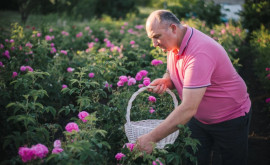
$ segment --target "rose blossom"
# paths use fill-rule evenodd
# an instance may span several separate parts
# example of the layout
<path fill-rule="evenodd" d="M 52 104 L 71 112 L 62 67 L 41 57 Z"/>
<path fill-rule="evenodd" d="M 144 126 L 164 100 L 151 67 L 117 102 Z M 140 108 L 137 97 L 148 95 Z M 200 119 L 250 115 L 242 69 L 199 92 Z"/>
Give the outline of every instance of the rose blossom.
<path fill-rule="evenodd" d="M 68 67 L 67 70 L 69 72 L 73 72 L 74 70 L 74 68 Z"/>
<path fill-rule="evenodd" d="M 151 114 L 155 112 L 155 111 L 151 106 L 149 111 Z"/>
<path fill-rule="evenodd" d="M 135 41 L 133 40 L 129 42 L 131 43 L 129 44 L 134 45 L 135 43 Z"/>
<path fill-rule="evenodd" d="M 154 60 L 153 59 L 151 63 L 153 66 L 157 66 L 164 63 L 160 60 L 155 59 Z"/>
<path fill-rule="evenodd" d="M 124 82 L 120 80 L 120 81 L 117 82 L 117 86 L 120 87 L 120 86 L 124 86 Z"/>
<path fill-rule="evenodd" d="M 52 150 L 52 154 L 57 154 L 62 152 L 64 150 L 61 148 L 55 148 Z"/>
<path fill-rule="evenodd" d="M 83 122 L 87 122 L 86 118 L 85 120 L 84 118 L 90 115 L 89 114 L 89 113 L 85 111 L 81 111 L 83 112 L 79 112 L 78 116 L 80 120 L 81 119 Z"/>
<path fill-rule="evenodd" d="M 131 151 L 133 151 L 135 144 L 133 143 L 126 143 L 123 147 L 123 148 L 126 147 Z"/>
<path fill-rule="evenodd" d="M 65 55 L 67 55 L 67 51 L 65 50 L 60 50 L 60 54 L 61 53 Z"/>
<path fill-rule="evenodd" d="M 65 128 L 67 130 L 65 131 L 72 132 L 73 130 L 77 132 L 79 131 L 79 130 L 78 126 L 75 122 L 71 122 L 67 124 Z"/>
<path fill-rule="evenodd" d="M 54 143 L 54 148 L 61 148 L 61 141 L 59 140 L 55 140 Z"/>
<path fill-rule="evenodd" d="M 91 73 L 88 74 L 89 77 L 92 78 L 96 75 L 95 74 L 91 72 Z"/>
<path fill-rule="evenodd" d="M 135 77 L 136 80 L 139 81 L 142 79 L 142 75 L 138 73 L 137 73 Z"/>
<path fill-rule="evenodd" d="M 127 76 L 121 76 L 120 75 L 119 80 L 123 82 L 127 82 L 128 80 Z"/>
<path fill-rule="evenodd" d="M 62 89 L 69 87 L 68 86 L 64 84 L 62 85 Z"/>
<path fill-rule="evenodd" d="M 47 147 L 45 145 L 41 144 L 36 144 L 38 145 L 32 146 L 31 150 L 34 152 L 35 156 L 42 159 L 42 158 L 46 157 L 46 156 L 48 153 L 49 152 Z"/>
<path fill-rule="evenodd" d="M 147 86 L 151 83 L 150 80 L 151 79 L 144 79 L 143 83 L 146 87 Z"/>
<path fill-rule="evenodd" d="M 20 147 L 19 150 L 18 154 L 19 154 L 23 162 L 25 163 L 33 159 L 34 157 L 34 153 L 30 148 L 26 147 Z"/>
<path fill-rule="evenodd" d="M 122 153 L 117 153 L 115 157 L 117 160 L 121 160 L 123 158 L 121 157 L 125 157 L 126 156 Z"/>
<path fill-rule="evenodd" d="M 12 78 L 14 78 L 19 74 L 17 72 L 13 72 Z"/>
<path fill-rule="evenodd" d="M 136 84 L 136 80 L 134 78 L 130 78 L 128 81 L 128 86 L 135 85 Z"/>
<path fill-rule="evenodd" d="M 154 96 L 150 96 L 149 95 L 148 100 L 153 103 L 156 102 L 156 98 Z"/>
<path fill-rule="evenodd" d="M 156 162 L 160 163 L 159 164 L 159 165 L 163 165 L 161 161 L 158 159 L 155 160 L 157 161 L 153 161 L 152 164 L 153 165 L 158 165 Z"/>

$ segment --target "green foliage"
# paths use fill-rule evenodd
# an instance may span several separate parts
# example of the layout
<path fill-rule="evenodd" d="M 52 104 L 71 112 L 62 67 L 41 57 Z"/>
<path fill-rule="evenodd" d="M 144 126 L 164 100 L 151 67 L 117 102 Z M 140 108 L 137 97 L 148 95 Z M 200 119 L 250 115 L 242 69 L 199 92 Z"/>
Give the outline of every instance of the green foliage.
<path fill-rule="evenodd" d="M 127 141 L 124 128 L 127 104 L 132 94 L 138 90 L 138 84 L 142 84 L 143 80 L 137 81 L 135 85 L 118 87 L 119 76 L 123 75 L 133 77 L 141 70 L 148 70 L 147 76 L 152 80 L 161 77 L 166 69 L 166 55 L 159 49 L 153 47 L 143 27 L 137 25 L 144 25 L 146 20 L 130 15 L 124 20 L 116 20 L 108 16 L 102 15 L 100 20 L 95 19 L 85 22 L 61 19 L 55 20 L 54 16 L 41 17 L 50 21 L 45 24 L 34 24 L 30 26 L 23 26 L 17 23 L 3 27 L 0 36 L 0 42 L 3 46 L 0 50 L 0 61 L 4 64 L 0 68 L 0 92 L 1 124 L 5 126 L 1 131 L 1 146 L 7 151 L 3 157 L 8 164 L 18 164 L 23 163 L 18 155 L 18 147 L 29 146 L 39 143 L 45 144 L 49 149 L 49 154 L 43 161 L 49 164 L 116 164 L 115 156 Z M 183 22 L 204 32 L 224 46 L 236 68 L 240 67 L 238 53 L 247 34 L 238 23 L 232 23 L 215 25 L 211 26 L 207 23 L 196 18 L 182 20 Z M 181 127 L 179 136 L 174 145 L 168 146 L 163 150 L 155 150 L 152 155 L 145 155 L 141 158 L 138 153 L 126 156 L 125 163 L 132 160 L 138 164 L 148 164 L 157 159 L 166 164 L 182 164 L 188 159 L 194 162 L 195 160 L 192 155 L 196 150 L 197 141 L 190 138 L 187 128 Z M 131 121 L 150 119 L 163 119 L 174 109 L 172 99 L 168 94 L 158 95 L 144 91 L 134 100 L 131 112 Z M 267 52 L 269 45 L 268 29 L 263 29 L 253 34 L 252 46 L 259 55 L 256 60 L 257 70 L 261 73 L 260 77 L 266 79 L 265 67 L 269 67 Z M 58 154 L 51 154 L 53 146 L 52 144 L 55 139 L 62 139 L 64 152 Z M 71 119 L 79 124 L 80 131 L 70 133 L 62 130 Z M 80 111 L 86 111 L 90 113 L 87 123 L 83 123 L 76 117 Z M 163 60 L 163 64 L 156 66 L 150 65 L 153 59 Z M 22 72 L 20 66 L 31 66 L 34 71 Z M 157 98 L 157 103 L 148 103 L 148 98 L 151 94 Z M 7 50 L 9 51 L 10 59 L 2 55 Z M 67 72 L 67 67 L 72 67 L 75 71 Z M 149 113 L 150 106 L 155 110 L 154 114 Z M 45 40 L 45 36 L 50 36 L 53 40 Z M 39 21 L 44 20 L 37 16 L 34 20 Z M 88 73 L 95 73 L 94 77 L 90 78 Z M 72 5 L 70 3 L 70 11 L 75 12 Z M 13 72 L 18 72 L 17 76 L 12 77 Z M 67 85 L 67 88 L 61 89 L 63 84 Z M 61 50 L 68 51 L 66 56 Z M 76 1 L 76 3 L 83 3 L 87 1 Z M 57 52 L 51 52 L 54 46 Z M 76 8 L 76 12 L 84 9 Z M 25 46 L 28 42 L 32 46 Z M 113 1 L 111 5 L 119 1 Z M 129 44 L 133 40 L 135 44 Z M 68 1 L 61 1 L 62 4 Z M 36 34 L 41 34 L 40 38 Z M 10 42 L 11 38 L 15 42 Z M 261 42 L 256 42 L 259 38 Z M 66 36 L 63 32 L 67 32 Z"/>
<path fill-rule="evenodd" d="M 269 19 L 270 15 L 270 2 L 266 0 L 257 1 L 251 0 L 246 0 L 244 5 L 243 6 L 244 10 L 240 12 L 240 16 L 242 17 L 242 21 L 243 27 L 247 29 L 251 32 L 255 30 L 259 30 L 261 26 L 262 25 L 266 27 L 270 27 L 270 23 Z"/>
<path fill-rule="evenodd" d="M 51 116 L 55 117 L 55 108 L 51 107 L 44 106 L 40 101 L 44 97 L 48 97 L 46 90 L 42 89 L 38 81 L 39 79 L 43 79 L 47 76 L 49 76 L 49 74 L 45 72 L 39 72 L 33 71 L 35 72 L 29 72 L 22 76 L 18 79 L 11 82 L 14 89 L 20 97 L 17 98 L 17 100 L 6 105 L 6 110 L 8 115 L 6 120 L 7 122 L 13 130 L 10 130 L 10 135 L 6 135 L 3 147 L 7 148 L 5 147 L 12 145 L 17 145 L 13 147 L 19 148 L 21 144 L 32 144 L 32 142 L 37 142 L 48 143 L 50 138 L 53 134 L 50 133 L 48 127 L 45 126 L 47 121 L 43 119 Z M 19 141 L 15 135 L 17 135 L 20 134 Z M 17 90 L 20 89 L 20 91 Z"/>
<path fill-rule="evenodd" d="M 178 3 L 173 4 L 175 5 L 169 5 L 168 8 L 170 10 L 176 15 L 179 19 L 196 17 L 202 20 L 206 21 L 206 22 L 210 27 L 216 24 L 222 23 L 221 22 L 221 15 L 222 17 L 221 11 L 221 7 L 219 4 L 215 4 L 213 1 L 207 2 L 206 2 L 202 0 L 191 0 L 193 1 L 187 0 L 179 0 Z"/>
<path fill-rule="evenodd" d="M 74 131 L 70 132 L 64 132 L 65 136 L 65 141 L 61 144 L 64 151 L 58 154 L 52 154 L 43 161 L 49 164 L 90 164 L 106 164 L 108 161 L 107 157 L 109 149 L 111 149 L 110 145 L 105 141 L 106 131 L 96 128 L 96 124 L 97 118 L 95 112 L 84 118 L 88 121 L 85 124 L 81 121 L 76 121 L 79 125 L 80 130 L 78 132 Z"/>
<path fill-rule="evenodd" d="M 269 77 L 266 76 L 270 73 L 265 69 L 270 67 L 270 58 L 269 54 L 270 48 L 270 31 L 263 26 L 262 25 L 260 30 L 258 30 L 254 31 L 252 34 L 252 38 L 250 42 L 253 50 L 255 52 L 254 55 L 254 69 L 258 77 L 263 89 L 265 90 L 265 93 L 269 93 L 270 91 L 270 84 Z"/>
<path fill-rule="evenodd" d="M 191 136 L 191 132 L 188 127 L 182 125 L 178 125 L 179 131 L 179 135 L 174 144 L 172 145 L 168 145 L 168 152 L 166 155 L 166 164 L 168 164 L 177 165 L 175 164 L 183 165 L 187 163 L 187 161 L 191 162 L 195 164 L 196 164 L 197 158 L 196 160 L 195 154 L 197 151 L 197 145 L 200 145 L 199 141 L 190 137 Z"/>
<path fill-rule="evenodd" d="M 191 132 L 188 127 L 182 125 L 178 125 L 179 131 L 179 135 L 174 144 L 170 144 L 166 145 L 164 149 L 162 149 L 154 148 L 153 152 L 151 154 L 147 154 L 144 152 L 139 151 L 136 147 L 129 149 L 128 144 L 124 144 L 124 146 L 121 150 L 121 153 L 125 155 L 126 156 L 122 157 L 119 163 L 129 165 L 139 165 L 143 164 L 146 165 L 151 164 L 156 161 L 156 164 L 163 163 L 161 164 L 176 165 L 183 165 L 187 164 L 188 161 L 192 163 L 196 164 L 197 159 L 194 155 L 197 151 L 197 145 L 199 145 L 199 141 L 190 137 L 191 133 Z M 153 147 L 155 147 L 155 144 L 153 144 Z"/>

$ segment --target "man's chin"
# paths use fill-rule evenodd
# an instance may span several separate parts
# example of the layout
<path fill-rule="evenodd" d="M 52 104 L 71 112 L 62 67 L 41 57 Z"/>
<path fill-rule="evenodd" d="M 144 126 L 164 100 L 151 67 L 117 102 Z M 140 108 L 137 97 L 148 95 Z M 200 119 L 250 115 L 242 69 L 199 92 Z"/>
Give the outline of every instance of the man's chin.
<path fill-rule="evenodd" d="M 162 51 L 166 53 L 167 51 L 167 49 L 163 49 L 162 47 Z"/>

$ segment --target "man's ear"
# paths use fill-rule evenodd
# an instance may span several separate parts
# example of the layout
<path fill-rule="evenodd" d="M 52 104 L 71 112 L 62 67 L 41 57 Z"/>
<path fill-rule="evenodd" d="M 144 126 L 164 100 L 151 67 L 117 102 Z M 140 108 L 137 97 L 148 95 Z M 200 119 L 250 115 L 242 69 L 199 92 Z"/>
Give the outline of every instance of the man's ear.
<path fill-rule="evenodd" d="M 173 33 L 176 33 L 176 28 L 177 28 L 175 24 L 171 24 L 170 27 L 171 28 Z"/>

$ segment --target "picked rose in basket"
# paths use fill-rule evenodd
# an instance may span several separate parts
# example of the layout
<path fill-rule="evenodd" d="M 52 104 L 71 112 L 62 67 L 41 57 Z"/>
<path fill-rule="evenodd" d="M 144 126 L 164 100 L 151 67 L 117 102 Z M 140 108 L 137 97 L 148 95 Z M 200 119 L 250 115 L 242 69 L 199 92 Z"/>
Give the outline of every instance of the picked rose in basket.
<path fill-rule="evenodd" d="M 127 137 L 129 141 L 129 143 L 135 143 L 138 138 L 139 137 L 143 135 L 148 133 L 158 126 L 160 123 L 164 121 L 164 120 L 151 119 L 138 121 L 130 121 L 130 110 L 132 106 L 132 102 L 135 100 L 136 96 L 148 88 L 154 88 L 151 86 L 146 86 L 148 87 L 143 87 L 141 88 L 136 92 L 132 95 L 128 103 L 127 110 L 126 118 L 127 122 L 125 125 L 125 132 Z M 157 148 L 162 149 L 167 144 L 173 144 L 177 137 L 179 133 L 179 131 L 178 130 L 164 138 L 157 143 L 156 146 Z M 175 109 L 178 105 L 178 102 L 174 93 L 167 89 L 166 92 L 170 94 L 173 99 Z"/>

